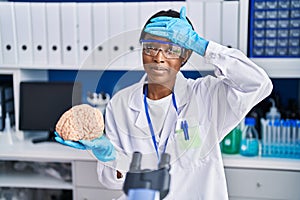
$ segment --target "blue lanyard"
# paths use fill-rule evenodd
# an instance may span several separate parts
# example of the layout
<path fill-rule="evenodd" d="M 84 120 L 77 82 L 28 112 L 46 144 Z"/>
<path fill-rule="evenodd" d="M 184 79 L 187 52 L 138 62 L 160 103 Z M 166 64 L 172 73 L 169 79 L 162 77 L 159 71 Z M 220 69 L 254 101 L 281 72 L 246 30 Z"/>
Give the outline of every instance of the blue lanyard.
<path fill-rule="evenodd" d="M 148 123 L 149 128 L 151 133 L 152 139 L 156 152 L 158 159 L 159 161 L 160 159 L 159 153 L 158 151 L 158 147 L 156 141 L 156 140 L 152 123 L 148 109 L 147 97 L 148 89 L 148 85 L 145 86 L 144 97 L 144 103 L 145 111 Z M 172 91 L 172 99 L 173 105 L 176 110 L 177 114 L 178 113 L 178 109 L 176 103 L 175 95 Z M 169 137 L 168 137 L 165 143 L 163 152 L 165 152 L 167 145 Z"/>

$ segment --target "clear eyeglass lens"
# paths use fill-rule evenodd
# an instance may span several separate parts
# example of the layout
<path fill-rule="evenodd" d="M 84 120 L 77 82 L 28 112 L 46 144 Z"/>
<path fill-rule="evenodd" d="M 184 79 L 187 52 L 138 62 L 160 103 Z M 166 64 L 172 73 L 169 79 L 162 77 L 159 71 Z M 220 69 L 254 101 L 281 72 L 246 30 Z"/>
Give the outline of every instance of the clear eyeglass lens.
<path fill-rule="evenodd" d="M 163 55 L 167 58 L 178 58 L 180 57 L 182 52 L 181 51 L 181 47 L 172 45 L 165 45 L 165 47 L 159 47 L 153 43 L 143 43 L 143 50 L 146 55 L 153 56 L 153 57 L 157 55 L 159 51 L 162 51 Z"/>

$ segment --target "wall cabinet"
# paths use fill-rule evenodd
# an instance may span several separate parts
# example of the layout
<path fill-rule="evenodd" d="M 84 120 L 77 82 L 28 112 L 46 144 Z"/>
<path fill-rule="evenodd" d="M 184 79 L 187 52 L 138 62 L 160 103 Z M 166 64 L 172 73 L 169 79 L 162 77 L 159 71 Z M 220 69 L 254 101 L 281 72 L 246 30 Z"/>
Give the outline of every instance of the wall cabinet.
<path fill-rule="evenodd" d="M 137 2 L 91 3 L 81 4 L 47 3 L 1 2 L 0 11 L 1 29 L 5 31 L 0 37 L 0 66 L 15 69 L 41 69 L 46 70 L 50 69 L 95 70 L 143 70 L 141 59 L 141 47 L 138 41 L 141 29 L 148 18 L 158 10 L 172 8 L 179 11 L 182 5 L 187 7 L 187 14 L 200 36 L 227 46 L 238 48 L 247 54 L 248 44 L 249 1 L 230 1 L 218 0 L 212 1 L 202 0 L 198 1 L 188 0 L 187 1 L 163 2 Z M 254 58 L 253 61 L 265 69 L 271 78 L 300 78 L 300 72 L 299 68 L 300 58 Z M 201 56 L 194 54 L 182 70 L 213 71 L 213 66 L 206 63 Z M 30 21 L 26 23 L 24 19 L 31 20 L 30 15 L 35 16 L 39 10 L 38 16 L 43 16 L 38 20 Z M 116 19 L 111 13 L 115 10 L 125 17 Z M 18 44 L 23 40 L 28 43 L 28 48 L 22 48 L 24 44 Z M 46 46 L 36 45 L 36 39 Z M 38 38 L 35 33 L 34 26 L 38 28 Z M 65 24 L 64 28 L 59 27 L 60 22 Z M 65 43 L 71 43 L 68 47 L 64 46 Z M 22 24 L 16 21 L 22 19 Z M 29 28 L 33 22 L 33 29 Z M 62 10 L 66 11 L 60 16 Z M 54 34 L 46 34 L 46 30 L 50 33 Z M 20 17 L 14 19 L 15 15 Z M 19 9 L 14 9 L 15 5 Z M 26 37 L 20 39 L 17 37 Z"/>

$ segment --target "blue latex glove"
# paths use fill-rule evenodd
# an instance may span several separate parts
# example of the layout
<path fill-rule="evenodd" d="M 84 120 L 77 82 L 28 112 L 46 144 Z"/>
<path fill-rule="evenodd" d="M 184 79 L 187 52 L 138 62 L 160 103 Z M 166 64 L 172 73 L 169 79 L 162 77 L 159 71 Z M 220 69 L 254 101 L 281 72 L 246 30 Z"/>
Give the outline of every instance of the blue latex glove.
<path fill-rule="evenodd" d="M 61 144 L 71 147 L 78 149 L 86 150 L 86 148 L 82 143 L 74 141 L 68 140 L 64 140 L 56 131 L 54 132 L 55 136 L 54 139 Z"/>
<path fill-rule="evenodd" d="M 110 141 L 104 135 L 100 137 L 90 141 L 88 140 L 79 140 L 79 142 L 83 144 L 87 149 L 92 150 L 93 153 L 98 160 L 105 162 L 115 160 L 116 156 L 116 153 L 114 147 Z"/>
<path fill-rule="evenodd" d="M 61 144 L 72 147 L 77 149 L 86 150 L 92 150 L 93 153 L 98 160 L 105 162 L 113 160 L 115 160 L 116 154 L 115 150 L 113 146 L 109 140 L 103 135 L 100 137 L 90 141 L 88 140 L 79 140 L 78 142 L 69 140 L 64 140 L 55 130 L 55 135 L 54 139 Z"/>
<path fill-rule="evenodd" d="M 192 27 L 189 23 L 186 18 L 186 8 L 182 7 L 180 11 L 180 18 L 176 18 L 164 16 L 153 18 L 149 24 L 148 24 L 144 30 L 146 32 L 157 36 L 166 38 L 175 43 L 187 49 L 190 49 L 203 56 L 205 53 L 208 43 L 209 42 L 202 38 L 192 29 Z"/>

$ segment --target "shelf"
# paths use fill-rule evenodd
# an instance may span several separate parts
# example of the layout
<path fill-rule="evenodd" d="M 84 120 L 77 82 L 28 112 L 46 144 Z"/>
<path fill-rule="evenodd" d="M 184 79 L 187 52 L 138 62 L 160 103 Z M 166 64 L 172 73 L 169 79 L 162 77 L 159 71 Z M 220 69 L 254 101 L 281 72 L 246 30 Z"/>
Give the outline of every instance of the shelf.
<path fill-rule="evenodd" d="M 71 182 L 65 182 L 56 178 L 45 175 L 35 173 L 31 172 L 20 172 L 9 170 L 11 171 L 5 171 L 5 173 L 1 172 L 0 175 L 0 187 L 9 187 L 30 188 L 35 188 L 54 189 L 65 189 L 72 190 L 73 186 Z"/>
<path fill-rule="evenodd" d="M 86 66 L 82 66 L 58 65 L 52 66 L 46 65 L 32 66 L 28 66 L 22 65 L 24 66 L 16 66 L 18 65 L 11 66 L 7 65 L 2 67 L 8 70 L 81 70 L 92 71 L 96 70 L 103 71 L 107 70 L 108 71 L 144 71 L 144 70 L 143 66 L 120 66 L 116 65 L 110 66 L 96 66 L 92 65 Z M 191 58 L 188 62 L 182 69 L 184 71 L 213 71 L 214 69 L 213 65 L 205 63 L 202 58 L 199 56 L 197 56 L 201 58 Z"/>
<path fill-rule="evenodd" d="M 300 58 L 251 58 L 252 61 L 266 70 L 266 71 L 271 78 L 300 78 Z"/>
<path fill-rule="evenodd" d="M 300 159 L 277 158 L 263 157 L 259 156 L 253 157 L 245 157 L 237 154 L 237 155 L 222 154 L 223 158 L 223 163 L 225 168 L 228 167 L 236 168 L 261 169 L 285 170 L 300 171 Z"/>
<path fill-rule="evenodd" d="M 251 60 L 259 66 L 263 68 L 271 78 L 300 78 L 300 58 L 251 58 Z M 109 70 L 116 71 L 120 70 L 137 71 L 143 71 L 143 67 L 117 66 L 104 67 L 96 66 L 68 66 L 62 65 L 52 66 L 48 66 L 43 66 L 3 66 L 4 71 L 0 72 L 0 74 L 13 74 L 15 70 L 32 70 L 36 71 L 47 70 L 88 70 L 86 71 L 93 70 Z M 210 64 L 205 63 L 204 59 L 199 56 L 192 56 L 188 63 L 181 69 L 184 71 L 199 71 L 200 73 L 203 71 L 214 71 L 214 66 Z"/>

